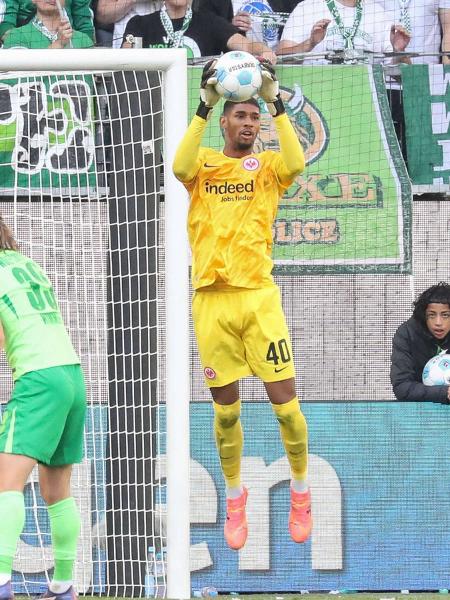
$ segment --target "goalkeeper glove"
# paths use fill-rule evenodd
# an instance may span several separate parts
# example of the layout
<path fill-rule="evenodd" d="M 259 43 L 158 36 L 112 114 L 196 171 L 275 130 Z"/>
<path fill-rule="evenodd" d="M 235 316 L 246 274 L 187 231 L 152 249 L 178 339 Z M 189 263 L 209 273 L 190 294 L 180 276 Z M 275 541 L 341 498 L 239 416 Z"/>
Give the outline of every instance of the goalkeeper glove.
<path fill-rule="evenodd" d="M 264 100 L 271 115 L 275 117 L 285 112 L 285 108 L 279 92 L 279 83 L 273 66 L 267 59 L 259 59 L 261 70 L 262 80 L 262 84 L 258 95 Z"/>
<path fill-rule="evenodd" d="M 219 100 L 220 96 L 215 89 L 217 82 L 215 65 L 217 61 L 213 59 L 204 66 L 202 74 L 200 90 L 200 103 L 196 114 L 202 118 L 207 119 L 212 109 Z"/>

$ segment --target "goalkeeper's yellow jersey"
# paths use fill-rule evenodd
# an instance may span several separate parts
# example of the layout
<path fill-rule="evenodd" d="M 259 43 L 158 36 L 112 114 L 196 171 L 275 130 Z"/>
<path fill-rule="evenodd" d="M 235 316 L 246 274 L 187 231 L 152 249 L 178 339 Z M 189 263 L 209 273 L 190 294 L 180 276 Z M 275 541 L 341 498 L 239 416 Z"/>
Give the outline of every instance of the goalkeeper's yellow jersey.
<path fill-rule="evenodd" d="M 272 226 L 276 216 L 279 199 L 304 167 L 304 155 L 297 137 L 286 115 L 280 115 L 275 121 L 280 141 L 281 152 L 267 151 L 251 154 L 241 158 L 231 158 L 218 151 L 200 146 L 200 141 L 207 122 L 198 116 L 194 117 L 177 152 L 174 163 L 174 174 L 183 182 L 191 197 L 188 221 L 188 233 L 193 256 L 192 271 L 193 289 L 234 287 L 245 288 L 260 288 L 272 284 Z"/>

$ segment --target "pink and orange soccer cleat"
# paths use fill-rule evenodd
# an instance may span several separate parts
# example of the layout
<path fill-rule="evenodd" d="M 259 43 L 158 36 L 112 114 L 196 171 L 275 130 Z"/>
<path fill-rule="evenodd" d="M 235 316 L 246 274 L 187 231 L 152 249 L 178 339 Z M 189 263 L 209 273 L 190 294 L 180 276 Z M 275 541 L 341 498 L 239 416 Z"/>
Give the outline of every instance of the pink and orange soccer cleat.
<path fill-rule="evenodd" d="M 244 486 L 242 495 L 235 499 L 227 499 L 226 503 L 227 509 L 227 514 L 224 529 L 224 534 L 226 542 L 231 549 L 238 550 L 242 548 L 247 540 L 248 530 L 246 512 L 246 505 L 248 494 L 247 490 Z"/>
<path fill-rule="evenodd" d="M 303 543 L 309 538 L 312 528 L 311 503 L 310 491 L 304 492 L 303 493 L 295 492 L 291 487 L 291 506 L 289 516 L 289 530 L 292 540 L 298 543 Z"/>

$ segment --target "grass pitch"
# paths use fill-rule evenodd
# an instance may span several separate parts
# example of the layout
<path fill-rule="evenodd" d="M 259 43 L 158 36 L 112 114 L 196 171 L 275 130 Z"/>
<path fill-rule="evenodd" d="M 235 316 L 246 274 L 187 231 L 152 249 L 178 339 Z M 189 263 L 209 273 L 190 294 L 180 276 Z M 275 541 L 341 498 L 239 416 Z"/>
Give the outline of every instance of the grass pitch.
<path fill-rule="evenodd" d="M 449 594 L 437 593 L 415 593 L 403 594 L 399 592 L 391 592 L 369 593 L 339 594 L 331 594 L 327 593 L 319 594 L 312 593 L 308 594 L 243 594 L 236 596 L 225 595 L 215 597 L 219 600 L 237 600 L 238 598 L 241 600 L 444 600 L 447 598 L 450 600 Z"/>
<path fill-rule="evenodd" d="M 391 592 L 369 593 L 339 594 L 331 594 L 327 593 L 319 594 L 251 594 L 242 594 L 238 596 L 216 596 L 221 600 L 237 600 L 238 597 L 241 600 L 444 600 L 449 597 L 448 594 L 436 593 L 415 593 L 403 594 L 399 592 Z"/>
<path fill-rule="evenodd" d="M 332 594 L 328 593 L 318 594 L 313 593 L 309 594 L 254 594 L 224 595 L 215 596 L 217 600 L 443 600 L 450 599 L 450 595 L 443 593 L 414 593 L 404 594 L 400 592 L 378 592 L 374 593 L 366 592 L 367 593 L 341 594 Z M 80 600 L 123 600 L 123 598 L 112 598 L 96 596 L 92 597 L 86 596 L 80 596 Z"/>

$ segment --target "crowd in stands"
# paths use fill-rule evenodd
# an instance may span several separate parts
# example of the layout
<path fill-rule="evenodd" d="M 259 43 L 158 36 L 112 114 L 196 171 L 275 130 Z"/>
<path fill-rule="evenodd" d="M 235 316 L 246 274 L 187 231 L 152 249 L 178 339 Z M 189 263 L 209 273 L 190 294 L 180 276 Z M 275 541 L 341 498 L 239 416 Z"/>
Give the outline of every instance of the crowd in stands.
<path fill-rule="evenodd" d="M 366 62 L 383 62 L 386 66 L 401 63 L 450 63 L 450 0 L 0 0 L 0 42 L 3 49 L 24 48 L 87 48 L 95 45 L 118 48 L 186 48 L 188 59 L 216 56 L 229 50 L 244 50 L 275 63 L 286 58 L 307 64 L 326 64 L 332 62 L 357 63 L 363 58 Z M 387 71 L 385 76 L 393 123 L 406 160 L 406 147 L 402 93 L 399 75 Z"/>
<path fill-rule="evenodd" d="M 363 52 L 376 54 L 380 61 L 388 52 L 389 62 L 449 63 L 450 43 L 450 0 L 164 0 L 0 0 L 0 38 L 4 48 L 51 48 L 100 46 L 125 47 L 186 47 L 190 58 L 217 55 L 231 49 L 243 49 L 274 62 L 282 55 L 300 54 L 298 59 L 307 62 L 329 62 L 331 57 L 341 54 L 347 62 Z"/>

